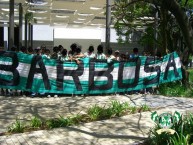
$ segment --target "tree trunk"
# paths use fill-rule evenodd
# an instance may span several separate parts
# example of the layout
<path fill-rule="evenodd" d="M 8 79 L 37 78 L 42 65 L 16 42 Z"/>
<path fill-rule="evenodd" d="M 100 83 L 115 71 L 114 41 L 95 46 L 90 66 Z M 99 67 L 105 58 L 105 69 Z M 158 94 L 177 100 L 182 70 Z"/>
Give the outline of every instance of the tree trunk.
<path fill-rule="evenodd" d="M 167 48 L 168 50 L 167 45 L 167 30 L 166 32 L 167 28 L 167 18 L 166 20 L 167 11 L 163 8 L 165 7 L 161 7 L 160 11 L 161 13 L 160 14 L 161 24 L 161 28 L 162 42 L 162 47 L 160 51 L 162 55 L 165 55 L 166 53 Z"/>

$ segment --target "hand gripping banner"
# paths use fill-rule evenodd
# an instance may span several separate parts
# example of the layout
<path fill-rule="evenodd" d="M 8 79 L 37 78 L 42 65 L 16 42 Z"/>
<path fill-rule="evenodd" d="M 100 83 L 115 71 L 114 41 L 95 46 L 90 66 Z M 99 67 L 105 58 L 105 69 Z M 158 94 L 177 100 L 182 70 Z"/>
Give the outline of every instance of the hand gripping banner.
<path fill-rule="evenodd" d="M 92 94 L 109 93 L 122 92 L 134 90 L 139 90 L 150 87 L 155 86 L 160 84 L 177 80 L 182 79 L 181 64 L 180 59 L 176 52 L 166 55 L 162 58 L 141 56 L 137 58 L 126 61 L 112 61 L 109 63 L 105 60 L 99 60 L 86 58 L 80 59 L 82 63 L 78 64 L 73 61 L 67 61 L 63 62 L 56 60 L 36 55 L 31 55 L 22 53 L 8 52 L 1 51 L 0 54 L 0 88 L 16 89 L 21 90 L 35 92 L 53 93 L 70 94 Z"/>

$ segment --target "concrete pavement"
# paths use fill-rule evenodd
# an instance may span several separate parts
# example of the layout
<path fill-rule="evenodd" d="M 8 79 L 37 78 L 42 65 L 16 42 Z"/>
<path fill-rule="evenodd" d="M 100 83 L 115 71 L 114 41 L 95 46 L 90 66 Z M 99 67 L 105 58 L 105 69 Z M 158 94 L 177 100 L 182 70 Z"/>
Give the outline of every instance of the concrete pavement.
<path fill-rule="evenodd" d="M 31 115 L 35 116 L 35 115 L 41 118 L 54 118 L 60 115 L 65 116 L 75 114 L 80 112 L 84 112 L 86 109 L 95 104 L 103 106 L 109 104 L 113 100 L 118 100 L 122 102 L 128 102 L 134 105 L 139 106 L 145 104 L 151 107 L 159 109 L 157 112 L 159 114 L 170 111 L 172 113 L 176 111 L 183 113 L 189 112 L 193 112 L 193 99 L 185 98 L 165 97 L 157 95 L 109 95 L 107 96 L 100 96 L 78 97 L 70 97 L 48 98 L 40 98 L 18 97 L 0 97 L 0 106 L 1 110 L 0 115 L 0 132 L 4 132 L 9 125 L 14 122 L 16 118 L 23 120 L 29 120 Z M 144 112 L 131 115 L 127 115 L 119 118 L 114 118 L 109 120 L 105 120 L 93 122 L 82 124 L 78 126 L 74 126 L 65 128 L 61 128 L 49 130 L 43 130 L 11 135 L 9 136 L 0 136 L 0 144 L 5 145 L 18 145 L 22 144 L 31 145 L 63 145 L 67 144 L 80 145 L 86 144 L 101 145 L 105 144 L 114 145 L 123 145 L 136 144 L 148 136 L 149 129 L 154 126 L 154 122 L 151 119 L 151 112 Z"/>

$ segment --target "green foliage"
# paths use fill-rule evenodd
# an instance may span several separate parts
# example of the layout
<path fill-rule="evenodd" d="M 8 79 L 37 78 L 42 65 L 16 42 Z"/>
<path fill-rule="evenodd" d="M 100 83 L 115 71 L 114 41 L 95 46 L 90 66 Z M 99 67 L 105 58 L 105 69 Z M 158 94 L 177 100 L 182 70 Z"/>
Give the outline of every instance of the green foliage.
<path fill-rule="evenodd" d="M 40 128 L 42 125 L 42 123 L 41 119 L 35 116 L 35 117 L 32 118 L 30 122 L 30 126 L 36 128 Z"/>
<path fill-rule="evenodd" d="M 117 0 L 114 5 L 112 14 L 114 19 L 114 27 L 119 37 L 118 42 L 123 43 L 123 42 L 128 43 L 129 41 L 129 34 L 133 33 L 133 32 L 138 30 L 135 29 L 139 26 L 143 26 L 144 25 L 144 21 L 143 17 L 146 16 L 150 16 L 152 12 L 152 7 L 147 3 L 141 1 L 132 5 L 128 5 L 129 2 L 126 0 Z"/>
<path fill-rule="evenodd" d="M 61 123 L 57 118 L 56 119 L 52 119 L 46 120 L 46 124 L 45 122 L 47 128 L 52 129 L 52 128 L 56 128 L 60 127 Z"/>
<path fill-rule="evenodd" d="M 110 108 L 115 115 L 116 116 L 121 116 L 129 107 L 128 103 L 126 102 L 122 103 L 118 102 L 120 101 L 114 100 L 112 101 L 111 102 L 111 108 Z"/>
<path fill-rule="evenodd" d="M 159 92 L 161 95 L 168 96 L 184 96 L 184 95 L 186 91 L 186 87 L 183 85 L 182 84 L 180 81 L 177 81 L 173 82 L 162 84 L 159 86 Z"/>
<path fill-rule="evenodd" d="M 129 109 L 131 113 L 132 114 L 137 112 L 137 107 L 135 106 L 130 106 Z"/>
<path fill-rule="evenodd" d="M 192 70 L 188 70 L 189 72 L 189 87 L 188 87 L 184 85 L 183 85 L 181 81 L 178 81 L 166 83 L 160 85 L 158 89 L 159 89 L 159 93 L 162 95 L 167 96 L 184 97 L 192 97 L 193 95 L 193 72 Z"/>
<path fill-rule="evenodd" d="M 171 135 L 167 133 L 158 134 L 155 130 L 153 130 L 149 133 L 151 134 L 148 141 L 148 145 L 170 145 L 170 139 L 172 135 Z"/>
<path fill-rule="evenodd" d="M 155 32 L 154 27 L 147 27 L 145 30 L 145 32 L 142 36 L 139 41 L 140 44 L 143 45 L 150 44 L 148 45 L 152 46 L 155 44 L 155 40 L 159 46 L 160 41 L 159 43 L 155 38 Z"/>
<path fill-rule="evenodd" d="M 149 111 L 152 109 L 146 104 L 142 105 L 141 106 L 141 110 L 142 112 Z"/>
<path fill-rule="evenodd" d="M 19 133 L 23 133 L 25 128 L 24 124 L 20 121 L 17 119 L 16 118 L 16 122 L 15 122 L 9 127 L 8 128 L 8 132 L 13 133 L 18 132 Z"/>
<path fill-rule="evenodd" d="M 193 69 L 188 69 L 190 70 L 187 70 L 189 74 L 189 83 L 193 84 Z"/>
<path fill-rule="evenodd" d="M 161 51 L 164 54 L 169 51 L 170 52 L 177 50 L 183 50 L 178 42 L 185 41 L 180 38 L 184 37 L 186 40 L 186 34 L 181 33 L 181 29 L 182 27 L 179 22 L 174 16 L 177 11 L 173 12 L 170 8 L 168 10 L 168 5 L 164 5 L 165 1 L 136 1 L 120 0 L 116 0 L 113 9 L 112 16 L 114 20 L 114 27 L 119 37 L 118 40 L 119 43 L 127 43 L 133 41 L 128 39 L 131 33 L 138 34 L 142 36 L 140 40 L 133 40 L 139 42 L 140 44 L 149 48 L 156 46 L 160 52 Z M 178 0 L 178 1 L 182 9 L 178 9 L 180 13 L 187 13 L 188 19 L 193 19 L 193 10 L 192 12 L 193 4 L 193 0 Z M 155 18 L 153 19 L 147 19 L 147 17 Z M 141 30 L 142 27 L 145 30 Z M 146 20 L 144 19 L 146 16 Z M 186 27 L 186 25 L 183 26 Z M 183 17 L 182 20 L 183 22 Z"/>
<path fill-rule="evenodd" d="M 28 23 L 37 23 L 37 19 L 35 19 L 33 13 L 31 12 L 27 12 L 25 15 L 25 19 L 26 19 Z"/>
<path fill-rule="evenodd" d="M 87 112 L 88 115 L 92 121 L 96 120 L 100 120 L 98 119 L 101 118 L 101 115 L 104 110 L 103 108 L 97 105 L 93 105 L 95 106 L 90 107 Z"/>
<path fill-rule="evenodd" d="M 192 114 L 189 114 L 183 118 L 180 119 L 179 122 L 175 122 L 173 126 L 170 128 L 176 131 L 173 135 L 168 133 L 164 132 L 160 134 L 159 135 L 156 131 L 159 129 L 162 129 L 158 126 L 160 125 L 155 126 L 154 128 L 150 130 L 150 134 L 148 140 L 147 139 L 148 144 L 157 145 L 186 145 L 193 144 L 193 118 Z"/>
<path fill-rule="evenodd" d="M 177 135 L 179 134 L 176 135 L 178 136 L 172 136 L 171 139 L 171 143 L 174 145 L 188 145 L 188 144 L 189 140 L 188 142 L 190 136 L 189 135 L 185 136 L 182 134 Z"/>
<path fill-rule="evenodd" d="M 37 117 L 36 116 L 31 119 L 30 121 L 30 125 L 26 126 L 23 125 L 20 121 L 16 119 L 16 122 L 11 125 L 8 129 L 8 132 L 19 132 L 28 131 L 36 129 L 49 129 L 61 127 L 65 127 L 74 125 L 86 122 L 94 121 L 99 120 L 109 119 L 113 117 L 117 117 L 122 116 L 125 114 L 131 113 L 135 113 L 140 110 L 141 111 L 148 111 L 151 109 L 146 105 L 142 105 L 142 106 L 138 108 L 135 106 L 128 106 L 130 105 L 126 102 L 121 103 L 120 101 L 114 100 L 113 100 L 108 107 L 101 107 L 97 105 L 96 104 L 92 106 L 86 111 L 88 113 L 86 114 L 78 114 L 68 117 L 64 117 L 60 115 L 60 117 L 59 118 L 55 118 L 44 120 L 44 121 Z"/>
<path fill-rule="evenodd" d="M 128 110 L 129 106 L 127 102 L 122 103 L 118 101 L 114 100 L 113 100 L 108 108 L 102 107 L 95 105 L 89 108 L 87 112 L 88 115 L 91 120 L 98 120 L 105 119 L 117 116 L 121 116 Z"/>
<path fill-rule="evenodd" d="M 192 9 L 193 7 L 193 1 L 191 0 L 186 1 L 188 0 L 180 0 L 180 5 L 183 7 L 187 7 L 185 8 Z M 186 2 L 187 2 L 187 3 L 186 4 Z"/>

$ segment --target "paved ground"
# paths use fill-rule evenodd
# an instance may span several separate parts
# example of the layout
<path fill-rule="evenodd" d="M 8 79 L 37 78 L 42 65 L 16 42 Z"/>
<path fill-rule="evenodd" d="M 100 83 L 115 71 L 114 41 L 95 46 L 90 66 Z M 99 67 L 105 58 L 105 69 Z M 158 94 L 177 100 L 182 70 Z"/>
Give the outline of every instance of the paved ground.
<path fill-rule="evenodd" d="M 189 112 L 193 112 L 193 99 L 181 98 L 171 98 L 155 95 L 112 95 L 108 96 L 101 96 L 79 97 L 70 97 L 48 98 L 40 98 L 18 97 L 0 97 L 0 106 L 1 110 L 0 115 L 0 132 L 4 132 L 8 126 L 18 118 L 24 120 L 28 120 L 33 114 L 41 118 L 51 118 L 57 117 L 60 115 L 65 116 L 75 114 L 80 112 L 84 112 L 86 109 L 95 104 L 102 105 L 108 105 L 111 100 L 118 100 L 122 102 L 128 102 L 134 105 L 139 105 L 146 104 L 151 107 L 159 109 L 158 114 L 168 111 L 172 113 L 176 111 L 183 113 Z M 136 144 L 148 136 L 148 132 L 150 128 L 154 126 L 154 122 L 150 119 L 151 117 L 151 112 L 145 112 L 113 119 L 87 123 L 77 126 L 48 130 L 30 132 L 28 133 L 16 134 L 9 136 L 0 136 L 0 144 L 5 145 L 50 145 L 67 145 L 71 144 L 76 145 L 102 145 L 106 144 L 113 145 L 125 145 Z"/>

